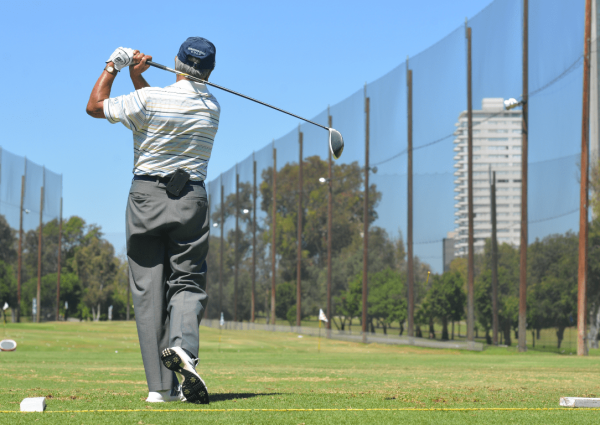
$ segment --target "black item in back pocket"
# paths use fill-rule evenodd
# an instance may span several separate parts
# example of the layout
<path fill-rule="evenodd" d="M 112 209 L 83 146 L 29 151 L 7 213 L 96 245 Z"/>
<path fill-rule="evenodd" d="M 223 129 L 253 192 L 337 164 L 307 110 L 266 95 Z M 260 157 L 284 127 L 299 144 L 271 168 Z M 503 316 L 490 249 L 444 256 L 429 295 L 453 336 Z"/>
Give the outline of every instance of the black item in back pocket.
<path fill-rule="evenodd" d="M 179 196 L 180 193 L 185 186 L 189 179 L 190 174 L 182 169 L 177 169 L 169 181 L 166 188 L 167 192 L 175 196 Z"/>

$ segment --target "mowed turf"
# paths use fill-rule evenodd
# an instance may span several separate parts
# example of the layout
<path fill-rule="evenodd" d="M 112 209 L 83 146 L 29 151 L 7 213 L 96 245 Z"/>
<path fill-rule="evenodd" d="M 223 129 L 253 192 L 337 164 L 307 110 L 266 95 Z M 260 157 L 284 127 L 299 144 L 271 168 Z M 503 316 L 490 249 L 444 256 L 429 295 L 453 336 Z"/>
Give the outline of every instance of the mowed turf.
<path fill-rule="evenodd" d="M 321 339 L 321 352 L 317 353 L 317 338 L 288 334 L 253 331 L 223 331 L 219 345 L 219 330 L 201 327 L 200 362 L 199 371 L 206 382 L 212 398 L 209 406 L 178 403 L 146 404 L 147 389 L 134 322 L 10 324 L 5 327 L 3 338 L 13 338 L 19 343 L 17 351 L 0 353 L 0 410 L 14 413 L 0 413 L 0 423 L 152 424 L 205 422 L 214 423 L 457 423 L 596 423 L 600 421 L 600 410 L 464 410 L 458 411 L 393 409 L 557 409 L 560 396 L 600 397 L 600 358 L 597 352 L 586 358 L 535 352 L 517 354 L 514 349 L 496 348 L 477 353 L 463 351 L 353 343 Z M 47 396 L 46 413 L 16 413 L 24 397 Z M 354 410 L 312 410 L 308 409 L 358 409 Z M 74 412 L 82 410 L 103 410 L 99 412 Z M 127 412 L 105 412 L 113 409 Z"/>

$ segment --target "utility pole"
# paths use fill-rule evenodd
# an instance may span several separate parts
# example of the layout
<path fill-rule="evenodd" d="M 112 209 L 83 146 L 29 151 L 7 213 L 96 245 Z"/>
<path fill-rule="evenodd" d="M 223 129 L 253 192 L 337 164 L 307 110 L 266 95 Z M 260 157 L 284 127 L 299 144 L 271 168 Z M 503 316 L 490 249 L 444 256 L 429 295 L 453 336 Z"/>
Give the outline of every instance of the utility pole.
<path fill-rule="evenodd" d="M 492 179 L 490 191 L 491 199 L 491 215 L 492 229 L 491 246 L 492 290 L 492 330 L 493 334 L 492 339 L 492 344 L 496 346 L 498 345 L 498 258 L 497 235 L 496 203 L 496 173 L 495 170 L 492 174 Z"/>
<path fill-rule="evenodd" d="M 366 83 L 364 87 L 365 107 L 365 178 L 365 185 L 363 219 L 363 265 L 362 288 L 362 342 L 367 343 L 367 333 L 368 329 L 367 325 L 368 287 L 368 244 L 369 218 L 368 216 L 369 208 L 369 138 L 370 98 L 366 96 Z"/>
<path fill-rule="evenodd" d="M 236 166 L 236 182 L 235 191 L 236 189 L 235 198 L 235 227 L 234 250 L 234 322 L 237 322 L 238 318 L 237 312 L 238 310 L 238 286 L 239 258 L 238 254 L 239 248 L 238 244 L 239 218 L 239 175 L 237 169 L 237 163 Z"/>
<path fill-rule="evenodd" d="M 407 93 L 407 156 L 408 160 L 407 169 L 407 261 L 408 305 L 408 337 L 414 337 L 414 274 L 413 251 L 413 139 L 412 96 L 412 69 L 410 71 L 407 57 L 406 65 Z"/>
<path fill-rule="evenodd" d="M 528 74 L 528 0 L 523 0 L 523 56 L 522 61 L 523 65 L 522 85 L 522 145 L 521 188 L 520 261 L 519 309 L 518 322 L 518 348 L 519 352 L 523 352 L 527 351 L 526 340 L 526 301 L 527 279 L 527 258 L 528 236 L 528 205 L 527 201 L 528 181 Z"/>
<path fill-rule="evenodd" d="M 326 325 L 327 327 L 327 337 L 329 338 L 331 334 L 332 310 L 332 212 L 333 208 L 332 179 L 332 157 L 330 149 L 327 149 L 328 153 L 328 196 L 327 237 L 327 316 L 328 320 Z M 329 128 L 332 128 L 332 117 L 329 113 L 329 106 L 328 109 L 328 124 Z"/>
<path fill-rule="evenodd" d="M 22 271 L 22 258 L 23 236 L 23 211 L 25 191 L 26 175 L 26 168 L 27 162 L 25 158 L 25 164 L 24 173 L 21 180 L 21 189 L 20 212 L 19 232 L 18 249 L 18 254 L 17 277 L 17 296 L 16 317 L 16 321 L 20 323 L 20 315 L 21 293 Z"/>
<path fill-rule="evenodd" d="M 37 285 L 37 301 L 36 299 L 37 307 L 36 322 L 40 324 L 41 312 L 41 283 L 42 261 L 42 244 L 43 222 L 43 216 L 44 194 L 44 185 L 41 186 L 40 193 L 40 207 L 39 224 L 38 247 L 38 262 Z"/>
<path fill-rule="evenodd" d="M 273 147 L 273 197 L 272 204 L 273 202 L 272 211 L 272 235 L 271 252 L 272 260 L 271 293 L 271 324 L 274 325 L 276 324 L 276 255 L 276 210 L 276 192 L 277 184 L 276 186 L 277 167 L 276 162 L 277 156 L 275 147 Z"/>
<path fill-rule="evenodd" d="M 297 282 L 296 295 L 297 299 L 296 308 L 296 326 L 301 326 L 301 276 L 302 254 L 302 231 L 303 209 L 303 138 L 303 134 L 300 130 L 300 125 L 298 128 L 299 156 L 299 172 L 298 205 L 297 241 Z"/>
<path fill-rule="evenodd" d="M 467 85 L 468 129 L 468 259 L 467 282 L 467 341 L 474 342 L 474 221 L 473 198 L 473 143 L 472 120 L 472 84 L 471 29 L 465 20 L 465 24 L 467 43 Z"/>
<path fill-rule="evenodd" d="M 252 210 L 253 214 L 253 223 L 252 227 L 253 235 L 253 240 L 252 244 L 253 248 L 252 261 L 252 268 L 251 291 L 251 322 L 254 323 L 255 319 L 255 294 L 256 272 L 256 210 L 257 188 L 257 177 L 256 173 L 257 169 L 257 164 L 254 158 L 254 152 L 253 154 L 253 206 Z"/>
<path fill-rule="evenodd" d="M 62 233 L 62 229 L 63 219 L 62 221 L 63 200 L 61 196 L 60 206 L 59 225 L 58 243 L 57 274 L 57 279 L 56 312 L 56 321 L 60 320 L 59 319 L 59 312 L 60 294 L 61 272 L 61 251 Z M 129 304 L 127 304 L 127 313 L 129 313 Z M 62 177 L 61 180 L 62 183 Z"/>
<path fill-rule="evenodd" d="M 222 313 L 223 309 L 223 291 L 224 269 L 224 210 L 225 206 L 224 199 L 224 187 L 222 183 L 222 174 L 220 175 L 221 195 L 220 222 L 219 224 L 220 230 L 220 253 L 219 276 L 219 313 Z M 218 313 L 218 318 L 220 315 Z"/>
<path fill-rule="evenodd" d="M 581 170 L 580 193 L 580 218 L 579 241 L 578 276 L 578 305 L 577 326 L 578 330 L 577 353 L 580 357 L 588 355 L 588 350 L 586 334 L 586 304 L 588 253 L 588 213 L 589 179 L 588 175 L 589 171 L 589 133 L 590 129 L 589 120 L 590 72 L 591 17 L 591 0 L 586 0 L 585 19 L 584 54 L 583 95 L 582 120 Z"/>

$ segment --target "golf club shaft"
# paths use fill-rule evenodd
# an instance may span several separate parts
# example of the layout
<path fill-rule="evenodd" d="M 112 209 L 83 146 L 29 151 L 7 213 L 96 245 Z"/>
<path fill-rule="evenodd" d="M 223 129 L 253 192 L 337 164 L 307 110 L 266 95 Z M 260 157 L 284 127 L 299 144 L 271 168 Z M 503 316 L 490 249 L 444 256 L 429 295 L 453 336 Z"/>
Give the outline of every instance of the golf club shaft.
<path fill-rule="evenodd" d="M 180 72 L 170 68 L 152 61 L 146 61 L 147 64 L 157 68 L 161 69 L 180 75 L 184 76 L 189 79 L 196 82 L 203 83 L 249 100 L 255 102 L 273 109 L 279 111 L 317 126 L 329 131 L 329 128 L 312 121 L 289 112 L 266 103 L 242 94 L 218 85 L 195 77 L 185 73 Z"/>

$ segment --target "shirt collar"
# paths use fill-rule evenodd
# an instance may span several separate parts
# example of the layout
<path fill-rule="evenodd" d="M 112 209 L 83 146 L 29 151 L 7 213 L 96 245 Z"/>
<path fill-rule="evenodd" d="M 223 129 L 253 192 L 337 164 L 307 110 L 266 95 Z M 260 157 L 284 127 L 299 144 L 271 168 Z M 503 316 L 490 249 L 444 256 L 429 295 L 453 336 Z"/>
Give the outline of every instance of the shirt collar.
<path fill-rule="evenodd" d="M 183 79 L 173 84 L 173 87 L 176 87 L 185 91 L 190 91 L 194 92 L 198 94 L 210 94 L 205 84 L 191 81 L 186 79 Z"/>

